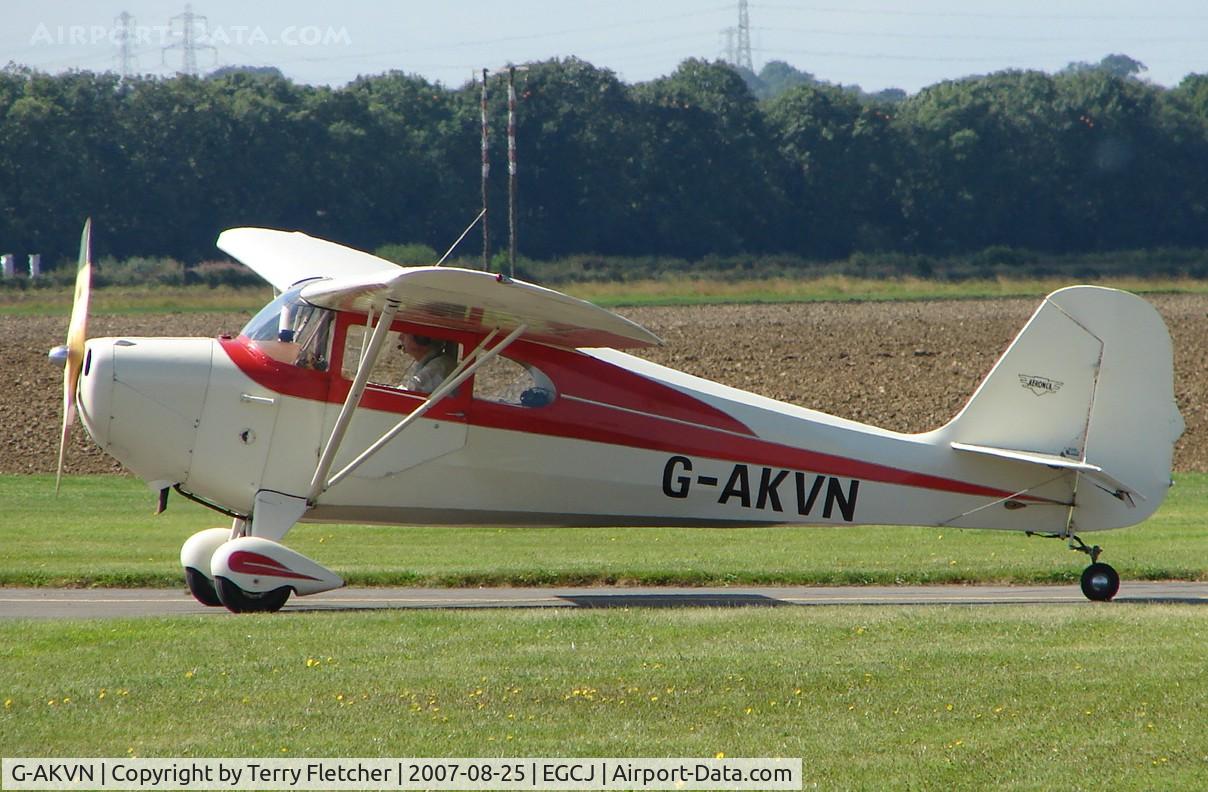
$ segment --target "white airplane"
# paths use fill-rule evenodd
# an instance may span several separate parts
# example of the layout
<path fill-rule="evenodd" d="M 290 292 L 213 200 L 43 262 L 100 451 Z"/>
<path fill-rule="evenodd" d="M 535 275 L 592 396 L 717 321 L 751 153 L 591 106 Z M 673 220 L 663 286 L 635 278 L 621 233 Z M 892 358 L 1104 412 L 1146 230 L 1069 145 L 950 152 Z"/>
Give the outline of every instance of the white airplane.
<path fill-rule="evenodd" d="M 961 411 L 941 428 L 917 435 L 889 431 L 773 400 L 663 367 L 619 351 L 660 343 L 653 334 L 617 314 L 549 289 L 479 271 L 438 266 L 400 267 L 372 255 L 295 232 L 242 227 L 221 233 L 217 246 L 258 273 L 280 293 L 235 338 L 85 338 L 91 264 L 86 223 L 68 343 L 51 354 L 65 361 L 63 448 L 77 408 L 93 440 L 159 493 L 162 510 L 170 488 L 232 518 L 232 527 L 201 531 L 183 544 L 181 559 L 189 589 L 199 601 L 238 612 L 278 610 L 292 593 L 305 596 L 344 585 L 339 575 L 281 543 L 298 522 L 651 526 L 828 525 L 893 524 L 1010 530 L 1062 538 L 1092 559 L 1080 581 L 1087 598 L 1108 601 L 1118 592 L 1119 576 L 1078 535 L 1140 523 L 1156 511 L 1171 484 L 1172 449 L 1184 426 L 1174 398 L 1171 341 L 1161 317 L 1147 302 L 1127 292 L 1088 286 L 1068 287 L 1048 295 Z M 431 393 L 406 390 L 399 335 L 426 335 L 457 358 L 447 378 Z"/>

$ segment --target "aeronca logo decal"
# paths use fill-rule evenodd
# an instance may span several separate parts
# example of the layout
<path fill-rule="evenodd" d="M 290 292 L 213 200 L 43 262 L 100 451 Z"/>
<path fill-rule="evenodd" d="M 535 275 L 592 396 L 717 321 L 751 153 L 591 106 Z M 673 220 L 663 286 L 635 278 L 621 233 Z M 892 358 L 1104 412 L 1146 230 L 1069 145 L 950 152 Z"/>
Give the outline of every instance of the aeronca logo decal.
<path fill-rule="evenodd" d="M 693 493 L 707 492 L 710 498 L 716 492 L 716 502 L 780 513 L 794 509 L 799 516 L 821 514 L 822 519 L 831 519 L 836 512 L 846 523 L 854 520 L 860 481 L 856 479 L 841 479 L 837 477 L 769 467 L 754 467 L 739 462 L 723 470 L 696 468 L 692 459 L 677 454 L 669 458 L 665 465 L 662 478 L 663 493 L 669 498 L 686 499 Z"/>
<path fill-rule="evenodd" d="M 1056 393 L 1062 386 L 1064 382 L 1034 375 L 1018 374 L 1022 387 L 1031 391 L 1039 397 L 1047 393 Z"/>

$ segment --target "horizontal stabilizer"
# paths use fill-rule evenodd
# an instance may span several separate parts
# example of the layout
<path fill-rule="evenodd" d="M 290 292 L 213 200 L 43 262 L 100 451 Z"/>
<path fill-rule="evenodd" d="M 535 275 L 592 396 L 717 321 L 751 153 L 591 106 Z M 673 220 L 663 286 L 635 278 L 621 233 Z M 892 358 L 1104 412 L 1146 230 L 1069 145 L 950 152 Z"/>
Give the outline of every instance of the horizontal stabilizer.
<path fill-rule="evenodd" d="M 1099 466 L 1086 462 L 1046 453 L 989 447 L 956 442 L 952 442 L 951 447 L 956 450 L 1059 469 L 1064 469 L 1079 473 L 1117 498 L 1126 502 L 1131 506 L 1135 504 L 1135 499 L 1145 500 L 1144 495 L 1108 474 Z"/>

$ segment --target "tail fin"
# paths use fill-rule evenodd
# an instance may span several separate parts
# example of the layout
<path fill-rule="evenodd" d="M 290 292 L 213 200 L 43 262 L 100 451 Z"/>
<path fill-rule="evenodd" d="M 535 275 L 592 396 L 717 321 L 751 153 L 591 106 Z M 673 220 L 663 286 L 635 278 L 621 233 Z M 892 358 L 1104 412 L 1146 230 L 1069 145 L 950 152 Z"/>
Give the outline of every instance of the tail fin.
<path fill-rule="evenodd" d="M 1150 304 L 1131 293 L 1098 287 L 1076 286 L 1055 291 L 1046 298 L 962 410 L 940 433 L 958 451 L 987 455 L 1016 462 L 1066 470 L 1095 486 L 1079 486 L 1074 517 L 1078 530 L 1098 530 L 1134 524 L 1148 517 L 1161 503 L 1169 486 L 1174 443 L 1183 432 L 1183 421 L 1174 402 L 1172 346 L 1164 321 Z"/>

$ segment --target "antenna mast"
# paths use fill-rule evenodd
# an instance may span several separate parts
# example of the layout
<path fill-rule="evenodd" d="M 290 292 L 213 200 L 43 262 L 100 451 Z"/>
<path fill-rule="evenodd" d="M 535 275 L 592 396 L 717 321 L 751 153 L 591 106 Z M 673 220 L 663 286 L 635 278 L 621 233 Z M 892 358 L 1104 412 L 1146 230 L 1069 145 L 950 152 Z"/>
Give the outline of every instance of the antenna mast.
<path fill-rule="evenodd" d="M 722 44 L 721 57 L 725 62 L 732 64 L 736 63 L 737 59 L 735 48 L 735 43 L 736 27 L 728 27 L 719 32 L 721 39 L 724 43 Z"/>
<path fill-rule="evenodd" d="M 514 278 L 515 263 L 517 246 L 516 205 L 517 183 L 516 115 L 515 75 L 516 71 L 516 66 L 509 66 L 508 73 L 508 160 L 509 182 L 509 267 L 508 278 Z"/>
<path fill-rule="evenodd" d="M 754 72 L 751 50 L 750 26 L 748 0 L 739 0 L 738 5 L 739 20 L 737 29 L 736 56 L 735 64 Z"/>
<path fill-rule="evenodd" d="M 481 114 L 481 156 L 482 208 L 481 218 L 482 226 L 482 267 L 484 271 L 489 271 L 489 236 L 488 183 L 490 167 L 489 158 L 488 93 L 487 83 L 489 74 L 487 68 L 482 68 Z"/>
<path fill-rule="evenodd" d="M 516 133 L 516 106 L 515 75 L 517 71 L 526 71 L 528 67 L 510 65 L 506 67 L 507 79 L 507 103 L 508 107 L 507 128 L 508 192 L 508 227 L 509 231 L 508 270 L 505 275 L 501 270 L 500 277 L 507 279 L 513 279 L 517 252 L 517 213 L 518 175 Z M 484 272 L 490 270 L 489 246 L 488 179 L 490 170 L 489 153 L 488 97 L 487 84 L 492 73 L 485 67 L 482 71 L 481 113 L 482 189 L 482 211 L 480 215 L 483 225 L 483 249 L 482 260 Z M 494 74 L 503 74 L 505 69 L 500 67 Z"/>
<path fill-rule="evenodd" d="M 208 39 L 208 17 L 193 14 L 191 4 L 186 4 L 184 13 L 173 17 L 169 21 L 169 29 L 176 35 L 176 22 L 180 21 L 180 41 L 163 47 L 163 58 L 166 59 L 166 52 L 171 49 L 181 49 L 183 54 L 181 74 L 191 76 L 197 76 L 198 72 L 196 53 L 198 49 L 212 50 L 216 57 L 217 49 L 213 46 L 198 41 Z"/>
<path fill-rule="evenodd" d="M 124 10 L 114 21 L 116 26 L 116 39 L 118 47 L 118 70 L 122 81 L 126 80 L 131 76 L 133 71 L 132 67 L 135 59 L 132 52 L 132 29 L 134 25 L 135 18 Z"/>

